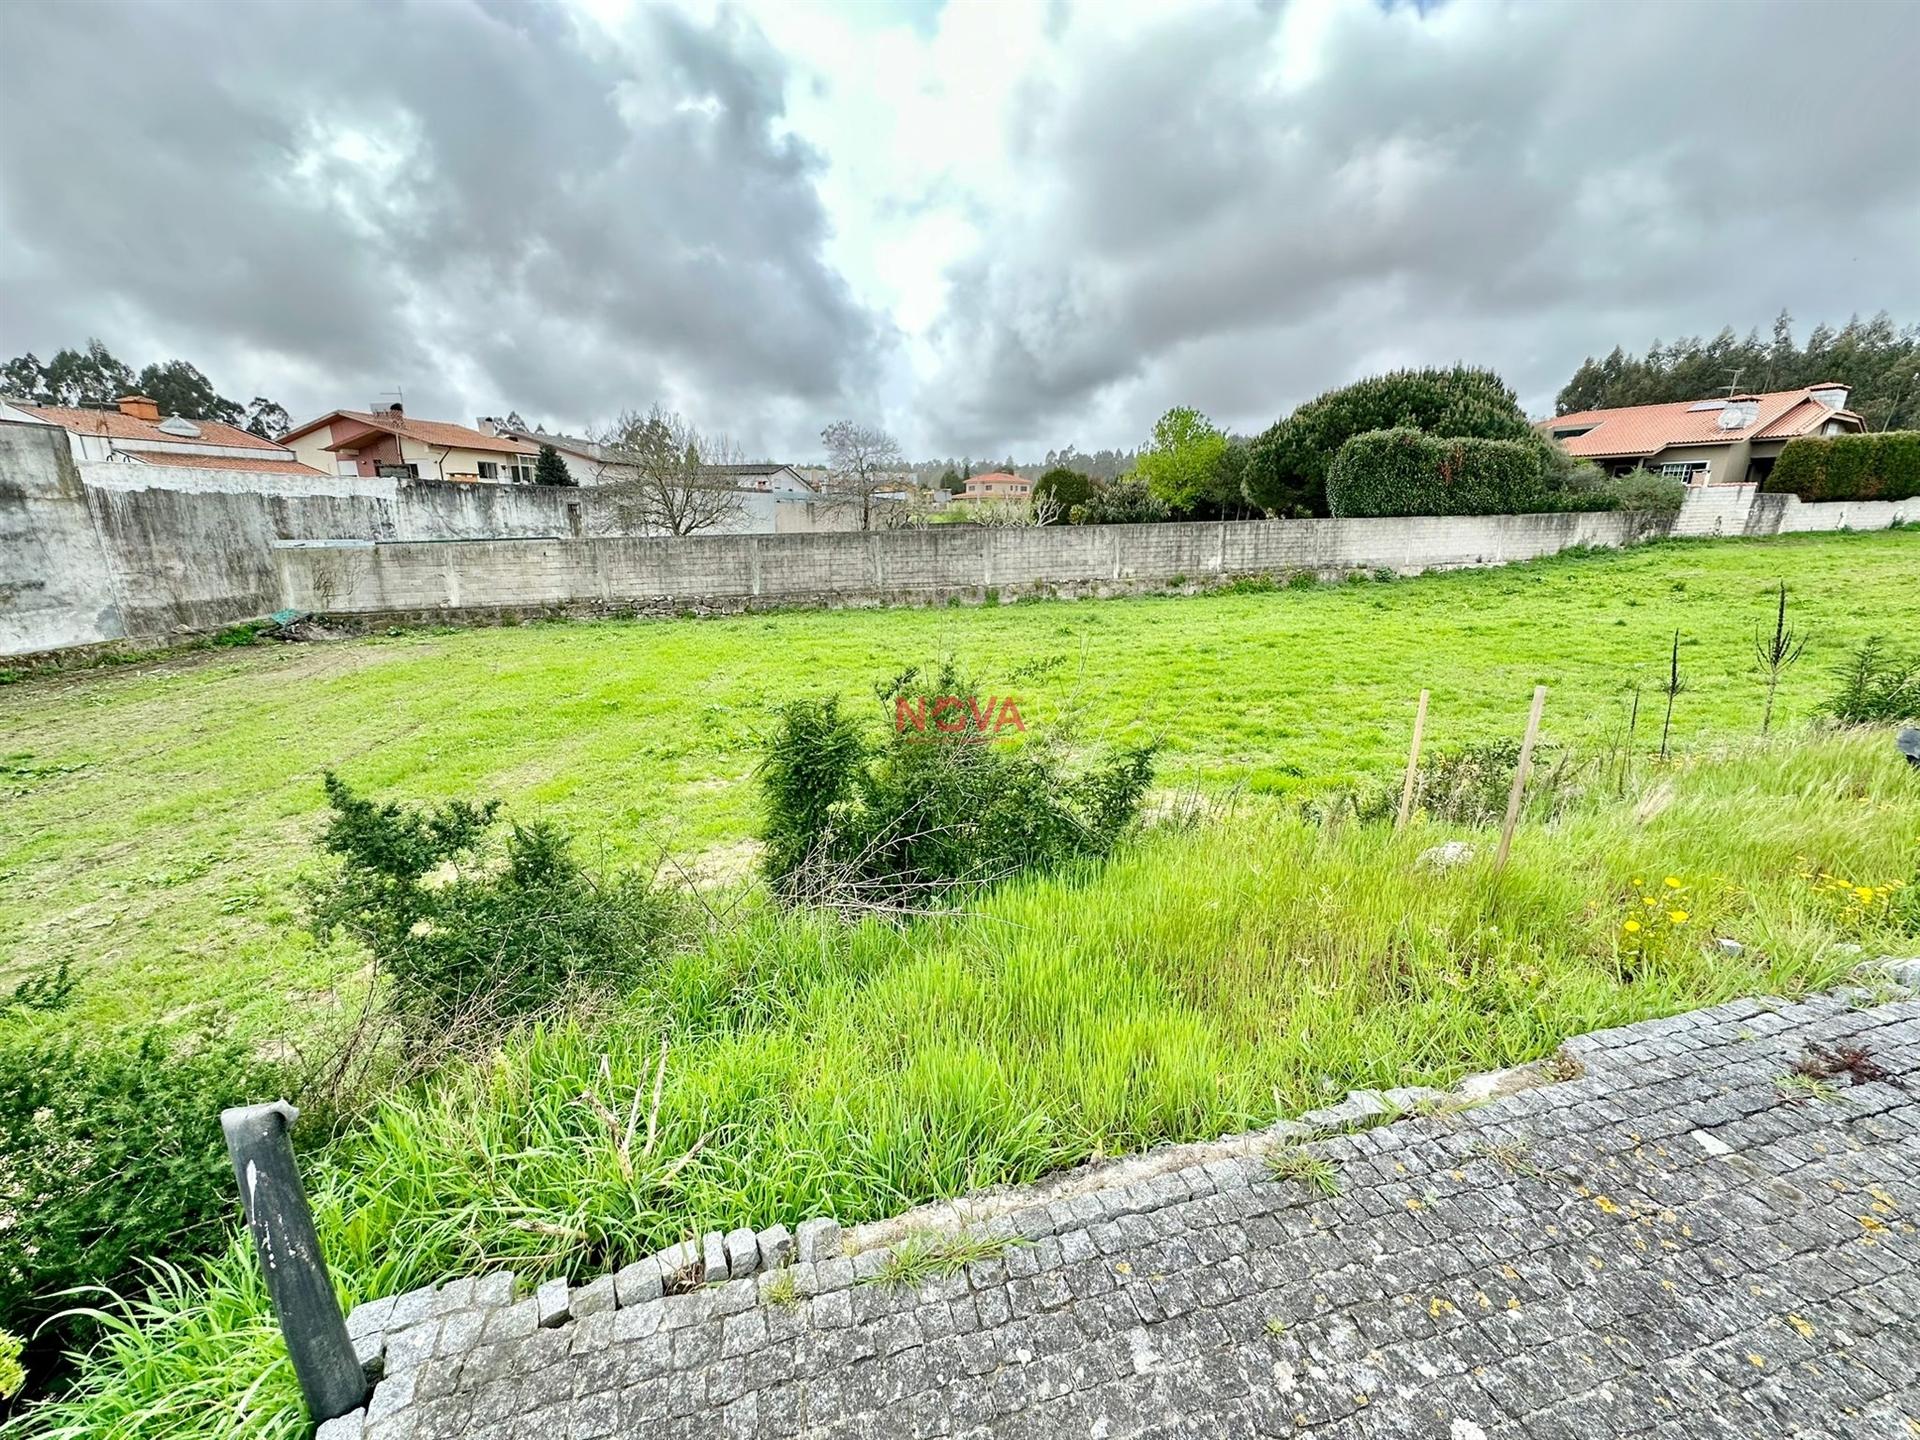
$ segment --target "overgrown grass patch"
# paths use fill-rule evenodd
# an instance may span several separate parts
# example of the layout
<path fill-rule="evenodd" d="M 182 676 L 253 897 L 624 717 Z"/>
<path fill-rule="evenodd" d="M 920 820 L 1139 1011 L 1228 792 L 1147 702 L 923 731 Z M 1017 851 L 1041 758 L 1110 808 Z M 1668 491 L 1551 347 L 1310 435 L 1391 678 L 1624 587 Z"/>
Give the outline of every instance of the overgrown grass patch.
<path fill-rule="evenodd" d="M 1417 690 L 1430 687 L 1429 748 L 1517 737 L 1534 683 L 1548 682 L 1547 737 L 1580 748 L 1618 730 L 1631 684 L 1657 687 L 1675 628 L 1689 680 L 1673 723 L 1681 747 L 1758 728 L 1765 695 L 1751 647 L 1783 578 L 1809 650 L 1781 685 L 1775 726 L 1798 725 L 1831 688 L 1831 671 L 1862 639 L 1910 614 L 1920 538 L 1912 532 L 1662 544 L 1370 586 L 1238 586 L 1238 593 L 988 608 L 784 613 L 692 621 L 617 621 L 472 630 L 422 629 L 326 645 L 263 645 L 31 679 L 0 694 L 0 983 L 68 958 L 79 986 L 71 1024 L 222 1022 L 260 1045 L 304 1044 L 313 1025 L 353 1000 L 364 958 L 348 946 L 315 944 L 287 896 L 325 814 L 321 775 L 332 768 L 364 792 L 432 803 L 456 795 L 499 795 L 522 821 L 551 820 L 576 837 L 589 870 L 650 859 L 666 846 L 697 872 L 738 852 L 756 827 L 751 772 L 776 705 L 829 690 L 874 708 L 871 679 L 901 657 L 949 656 L 991 690 L 1017 693 L 1029 729 L 1044 734 L 1069 712 L 1085 715 L 1092 740 L 1156 740 L 1158 784 L 1294 797 L 1394 775 L 1403 758 Z"/>
<path fill-rule="evenodd" d="M 1752 993 L 1789 995 L 1838 983 L 1867 951 L 1901 943 L 1883 909 L 1853 917 L 1815 888 L 1823 872 L 1876 884 L 1909 876 L 1920 841 L 1920 796 L 1907 769 L 1877 736 L 1833 735 L 1746 743 L 1687 756 L 1614 798 L 1596 791 L 1519 835 L 1505 876 L 1490 874 L 1488 834 L 1418 821 L 1406 833 L 1350 824 L 1332 833 L 1279 806 L 1247 802 L 1228 820 L 1151 832 L 1106 862 L 1000 886 L 967 914 L 857 925 L 751 906 L 706 945 L 663 959 L 611 1015 L 529 1027 L 488 1055 L 383 1101 L 365 1128 L 306 1158 L 325 1246 L 349 1300 L 393 1292 L 447 1275 L 511 1267 L 528 1276 L 601 1273 L 690 1233 L 835 1215 L 847 1224 L 1106 1155 L 1266 1126 L 1347 1089 L 1451 1084 L 1465 1073 L 1540 1059 L 1573 1034 Z M 117 1330 L 42 1421 L 85 1435 L 295 1435 L 299 1403 L 242 1241 L 150 1302 L 147 1323 Z M 629 1167 L 586 1094 L 621 1116 L 652 1087 L 662 1037 L 669 1047 L 656 1163 Z M 1623 942 L 1622 915 L 1670 875 L 1693 897 L 1687 919 L 1639 949 Z M 1482 858 L 1444 873 L 1417 866 L 1424 848 L 1465 834 Z"/>

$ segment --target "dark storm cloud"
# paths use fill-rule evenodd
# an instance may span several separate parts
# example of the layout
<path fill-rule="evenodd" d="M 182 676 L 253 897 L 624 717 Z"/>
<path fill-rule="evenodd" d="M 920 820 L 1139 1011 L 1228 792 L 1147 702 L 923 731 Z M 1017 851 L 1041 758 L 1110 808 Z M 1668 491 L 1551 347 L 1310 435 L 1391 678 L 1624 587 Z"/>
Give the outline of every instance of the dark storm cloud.
<path fill-rule="evenodd" d="M 827 224 L 811 180 L 818 158 L 782 129 L 784 64 L 751 26 L 724 13 L 711 27 L 653 8 L 613 39 L 544 4 L 280 5 L 70 4 L 5 6 L 0 26 L 0 351 L 45 350 L 98 333 L 131 362 L 177 354 L 196 360 L 230 390 L 258 385 L 300 411 L 361 403 L 401 382 L 414 409 L 451 416 L 498 405 L 576 425 L 679 387 L 705 422 L 753 434 L 867 388 L 888 333 L 820 257 Z"/>
<path fill-rule="evenodd" d="M 1920 48 L 1920 8 L 1828 4 L 1480 6 L 1452 14 L 1349 12 L 1333 25 L 1311 75 L 1288 85 L 1284 11 L 1245 9 L 1171 18 L 1147 32 L 1112 40 L 1087 10 L 1064 44 L 1072 59 L 1025 92 L 1015 142 L 1021 179 L 975 253 L 956 267 L 938 343 L 954 363 L 925 388 L 935 438 L 960 451 L 1042 444 L 1102 413 L 1139 434 L 1166 405 L 1192 402 L 1239 426 L 1263 425 L 1299 399 L 1379 365 L 1472 359 L 1497 366 L 1535 408 L 1544 408 L 1582 354 L 1730 324 L 1765 326 L 1786 305 L 1807 325 L 1885 307 L 1907 323 L 1920 318 L 1920 108 L 1909 71 Z M 1812 56 L 1824 42 L 1845 41 L 1844 69 L 1814 75 Z"/>

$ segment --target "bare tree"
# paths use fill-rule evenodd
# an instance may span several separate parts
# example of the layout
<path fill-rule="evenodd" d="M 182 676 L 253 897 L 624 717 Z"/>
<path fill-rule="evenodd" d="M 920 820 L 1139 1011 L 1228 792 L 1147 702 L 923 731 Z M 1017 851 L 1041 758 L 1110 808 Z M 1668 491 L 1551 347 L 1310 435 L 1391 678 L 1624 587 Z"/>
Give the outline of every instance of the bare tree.
<path fill-rule="evenodd" d="M 861 500 L 862 530 L 873 529 L 873 502 L 875 494 L 898 483 L 896 473 L 902 466 L 902 453 L 896 440 L 884 431 L 842 419 L 827 426 L 820 436 L 828 452 L 830 473 L 828 487 L 831 491 Z"/>
<path fill-rule="evenodd" d="M 656 405 L 645 416 L 626 411 L 597 437 L 599 488 L 624 526 L 682 537 L 722 526 L 744 514 L 744 498 L 726 468 L 741 461 L 737 448 L 724 436 L 702 434 L 691 422 Z"/>
<path fill-rule="evenodd" d="M 967 519 L 974 524 L 991 528 L 1036 528 L 1055 523 L 1060 519 L 1060 505 L 1049 493 L 1029 500 L 1009 499 L 989 499 L 970 503 L 967 508 Z"/>

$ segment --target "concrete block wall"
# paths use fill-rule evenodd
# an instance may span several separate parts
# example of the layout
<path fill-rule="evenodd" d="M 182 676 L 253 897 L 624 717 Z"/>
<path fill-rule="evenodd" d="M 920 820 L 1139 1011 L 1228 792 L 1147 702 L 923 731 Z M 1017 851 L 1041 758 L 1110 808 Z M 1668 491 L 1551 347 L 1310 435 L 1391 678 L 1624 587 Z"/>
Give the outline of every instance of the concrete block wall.
<path fill-rule="evenodd" d="M 1670 532 L 1675 537 L 1762 536 L 1787 533 L 1885 529 L 1896 523 L 1920 521 L 1920 497 L 1899 501 L 1852 501 L 1808 503 L 1791 494 L 1759 493 L 1753 484 L 1703 486 L 1690 490 Z"/>
<path fill-rule="evenodd" d="M 120 640 L 148 643 L 212 629 L 288 607 L 370 616 L 744 609 L 763 605 L 929 603 L 953 596 L 1114 593 L 1246 576 L 1390 569 L 1401 573 L 1525 560 L 1579 545 L 1625 545 L 1663 529 L 1632 516 L 1591 514 L 1244 522 L 1001 530 L 945 525 L 917 531 L 849 532 L 858 509 L 826 501 L 746 495 L 738 525 L 749 532 L 671 540 L 626 534 L 618 510 L 592 491 L 74 462 L 63 433 L 44 426 L 0 422 L 0 656 L 25 656 Z M 1812 504 L 1738 485 L 1691 492 L 1671 534 L 1765 535 L 1920 522 L 1920 501 Z"/>
<path fill-rule="evenodd" d="M 1526 560 L 1578 545 L 1618 546 L 1643 537 L 1644 521 L 1611 513 L 1520 516 L 1230 522 L 1005 530 L 964 527 L 841 535 L 498 541 L 443 544 L 283 545 L 276 551 L 284 599 L 291 606 L 337 613 L 409 617 L 468 611 L 560 612 L 618 609 L 741 609 L 780 603 L 886 603 L 998 592 L 1004 597 L 1041 592 L 1109 594 L 1172 583 L 1310 571 L 1327 577 L 1382 568 L 1402 573 Z"/>

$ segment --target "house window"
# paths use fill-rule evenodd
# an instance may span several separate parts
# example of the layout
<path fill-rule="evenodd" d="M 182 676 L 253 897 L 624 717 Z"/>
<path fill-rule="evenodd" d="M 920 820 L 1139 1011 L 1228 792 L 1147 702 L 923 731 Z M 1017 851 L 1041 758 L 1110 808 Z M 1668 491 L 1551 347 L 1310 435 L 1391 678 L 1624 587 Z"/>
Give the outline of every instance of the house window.
<path fill-rule="evenodd" d="M 1687 462 L 1667 462 L 1660 466 L 1659 473 L 1664 477 L 1680 479 L 1689 486 L 1707 483 L 1709 468 L 1708 463 L 1703 461 L 1689 461 Z"/>
<path fill-rule="evenodd" d="M 403 464 L 381 464 L 377 466 L 377 473 L 382 478 L 411 479 L 417 480 L 419 477 L 418 464 L 410 462 Z"/>
<path fill-rule="evenodd" d="M 499 479 L 497 462 L 477 462 L 478 477 L 483 480 L 495 480 Z"/>

